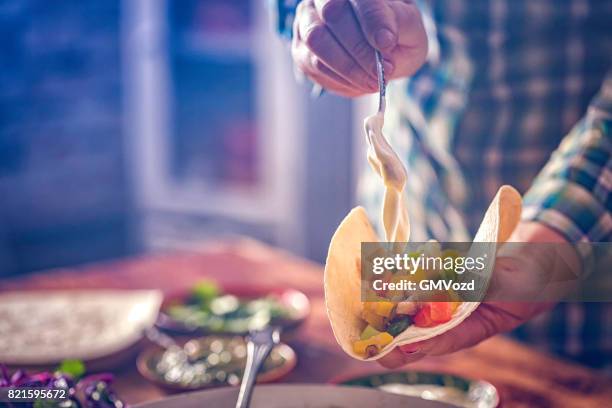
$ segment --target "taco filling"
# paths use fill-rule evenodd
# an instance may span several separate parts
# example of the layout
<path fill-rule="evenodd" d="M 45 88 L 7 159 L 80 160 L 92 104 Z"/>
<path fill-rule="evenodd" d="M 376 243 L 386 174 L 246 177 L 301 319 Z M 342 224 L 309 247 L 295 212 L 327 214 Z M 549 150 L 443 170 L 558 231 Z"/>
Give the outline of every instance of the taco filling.
<path fill-rule="evenodd" d="M 423 302 L 405 301 L 397 303 L 386 301 L 376 301 L 372 302 L 363 302 L 363 309 L 361 313 L 361 317 L 367 325 L 360 334 L 359 340 L 353 342 L 353 348 L 356 354 L 366 357 L 372 357 L 376 355 L 386 346 L 392 342 L 394 338 L 411 326 L 422 327 L 433 327 L 450 321 L 461 302 Z"/>
<path fill-rule="evenodd" d="M 371 302 L 363 302 L 363 308 L 360 315 L 366 325 L 359 337 L 353 344 L 353 349 L 357 355 L 368 357 L 373 357 L 377 354 L 396 337 L 411 326 L 420 327 L 434 327 L 440 324 L 450 321 L 461 302 L 425 302 L 405 301 L 396 303 L 382 300 Z"/>
<path fill-rule="evenodd" d="M 356 354 L 365 357 L 372 357 L 376 355 L 396 337 L 412 326 L 422 328 L 434 327 L 450 321 L 461 304 L 460 298 L 452 289 L 435 292 L 433 296 L 429 292 L 420 297 L 418 293 L 408 293 L 404 290 L 382 290 L 371 293 L 367 296 L 368 301 L 362 302 L 359 316 L 364 326 L 358 339 L 353 342 L 353 349 Z M 380 279 L 386 283 L 397 283 L 403 280 L 419 281 L 425 279 L 447 279 L 456 272 L 446 269 L 433 269 L 431 270 L 419 270 L 416 274 L 408 276 L 397 273 L 388 273 Z M 453 249 L 448 249 L 434 254 L 442 259 L 459 257 L 459 252 Z M 422 252 L 411 253 L 411 257 L 418 257 Z"/>

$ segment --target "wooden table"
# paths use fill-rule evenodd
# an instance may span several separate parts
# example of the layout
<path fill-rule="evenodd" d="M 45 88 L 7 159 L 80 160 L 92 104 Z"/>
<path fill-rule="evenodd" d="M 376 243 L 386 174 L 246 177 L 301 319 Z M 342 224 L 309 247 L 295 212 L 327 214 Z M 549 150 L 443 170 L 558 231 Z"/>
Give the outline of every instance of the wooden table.
<path fill-rule="evenodd" d="M 205 277 L 215 279 L 222 284 L 271 285 L 289 286 L 301 290 L 308 295 L 312 303 L 311 315 L 295 341 L 290 342 L 299 355 L 298 366 L 284 381 L 324 383 L 337 376 L 384 371 L 378 364 L 358 362 L 346 356 L 336 344 L 326 317 L 322 289 L 322 267 L 252 241 L 239 241 L 206 245 L 196 251 L 151 255 L 70 269 L 60 269 L 16 279 L 0 282 L 1 291 L 9 290 L 101 288 L 160 289 L 167 293 L 188 288 L 197 280 Z M 612 380 L 586 368 L 560 360 L 533 350 L 505 337 L 497 336 L 473 348 L 449 356 L 424 359 L 412 365 L 408 369 L 442 371 L 489 381 L 498 387 L 504 407 L 599 407 L 612 406 Z M 129 404 L 161 398 L 165 393 L 149 383 L 138 374 L 133 360 L 123 368 L 117 370 L 116 389 Z"/>

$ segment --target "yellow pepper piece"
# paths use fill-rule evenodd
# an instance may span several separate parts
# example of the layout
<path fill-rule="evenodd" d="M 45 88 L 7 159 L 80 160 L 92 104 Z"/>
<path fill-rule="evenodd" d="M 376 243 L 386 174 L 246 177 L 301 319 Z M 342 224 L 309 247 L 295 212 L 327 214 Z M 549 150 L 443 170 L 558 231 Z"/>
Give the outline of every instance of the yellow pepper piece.
<path fill-rule="evenodd" d="M 393 336 L 387 332 L 383 332 L 379 334 L 369 338 L 365 340 L 358 340 L 353 343 L 353 348 L 356 354 L 365 356 L 370 357 L 377 354 L 387 345 L 393 340 Z"/>
<path fill-rule="evenodd" d="M 382 301 L 384 302 L 376 302 L 375 313 L 383 317 L 390 317 L 395 307 L 395 303 Z"/>
<path fill-rule="evenodd" d="M 379 316 L 384 317 L 389 317 L 392 313 L 396 303 L 385 301 L 375 301 L 373 302 L 364 302 L 364 309 L 372 312 Z"/>

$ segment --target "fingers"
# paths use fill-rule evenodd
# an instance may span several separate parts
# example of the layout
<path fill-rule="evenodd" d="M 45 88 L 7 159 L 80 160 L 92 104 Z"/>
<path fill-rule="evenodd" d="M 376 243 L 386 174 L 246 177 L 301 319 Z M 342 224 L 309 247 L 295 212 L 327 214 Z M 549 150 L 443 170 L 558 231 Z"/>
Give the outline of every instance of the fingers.
<path fill-rule="evenodd" d="M 390 55 L 383 55 L 384 59 L 393 65 L 393 70 L 390 75 L 386 76 L 390 79 L 401 78 L 413 75 L 423 64 L 426 58 L 427 50 L 426 48 L 417 48 L 401 46 L 397 46 L 392 50 Z M 385 68 L 385 75 L 387 72 Z"/>
<path fill-rule="evenodd" d="M 510 330 L 516 327 L 525 320 L 499 308 L 484 303 L 463 322 L 456 327 L 442 334 L 431 339 L 399 347 L 405 353 L 420 353 L 433 356 L 448 354 L 463 349 L 471 347 L 496 334 Z"/>
<path fill-rule="evenodd" d="M 374 78 L 376 77 L 376 64 L 374 54 L 374 48 L 369 44 L 360 27 L 354 12 L 348 0 L 314 0 L 314 4 L 318 15 L 330 30 L 333 35 L 342 46 L 353 58 L 361 68 Z"/>
<path fill-rule="evenodd" d="M 423 358 L 425 354 L 418 352 L 410 353 L 406 353 L 399 349 L 400 348 L 395 348 L 390 352 L 386 355 L 378 360 L 376 361 L 384 367 L 390 369 L 395 369 L 400 367 L 417 361 Z"/>
<path fill-rule="evenodd" d="M 294 46 L 292 49 L 292 54 L 298 68 L 311 79 L 321 85 L 327 90 L 343 96 L 350 97 L 360 95 L 350 83 L 327 67 L 324 63 L 304 46 Z"/>
<path fill-rule="evenodd" d="M 389 3 L 392 9 L 399 27 L 397 45 L 395 48 L 383 53 L 383 57 L 393 63 L 394 69 L 389 78 L 396 78 L 410 76 L 414 74 L 423 64 L 427 58 L 428 48 L 428 41 L 420 12 L 413 2 L 394 1 Z"/>
<path fill-rule="evenodd" d="M 398 31 L 397 22 L 390 6 L 390 2 L 386 0 L 350 0 L 363 32 L 369 43 L 374 47 L 382 51 L 391 49 L 397 44 L 398 36 Z"/>
<path fill-rule="evenodd" d="M 292 53 L 297 66 L 309 77 L 327 89 L 345 96 L 355 96 L 375 92 L 377 88 L 374 47 L 382 51 L 387 79 L 399 78 L 414 74 L 425 61 L 427 52 L 427 40 L 420 14 L 416 6 L 409 0 L 388 1 L 384 0 L 303 0 L 298 7 L 294 27 L 294 37 L 292 45 Z"/>
<path fill-rule="evenodd" d="M 447 354 L 471 347 L 496 334 L 513 329 L 523 322 L 524 318 L 511 312 L 512 308 L 497 307 L 483 303 L 466 320 L 456 327 L 431 339 L 400 346 L 393 350 L 378 361 L 383 366 L 391 369 L 415 362 L 427 356 L 435 356 Z"/>
<path fill-rule="evenodd" d="M 411 1 L 351 0 L 355 15 L 357 15 L 360 28 L 369 43 L 373 45 L 372 34 L 375 29 L 383 26 L 388 27 L 394 34 L 395 39 L 392 46 L 386 47 L 376 46 L 381 50 L 385 64 L 385 72 L 388 79 L 400 78 L 413 75 L 426 61 L 428 50 L 428 42 L 420 11 L 416 5 Z M 329 4 L 332 0 L 316 0 L 319 2 Z M 368 14 L 369 20 L 363 16 Z M 333 9 L 330 5 L 326 7 Z M 372 51 L 368 50 L 371 56 Z"/>
<path fill-rule="evenodd" d="M 297 65 L 309 76 L 327 88 L 330 83 L 349 85 L 353 89 L 360 93 L 373 92 L 376 88 L 376 80 L 372 77 L 352 58 L 335 38 L 329 29 L 320 18 L 311 0 L 306 0 L 300 4 L 296 18 L 293 53 Z M 341 78 L 345 81 L 339 81 L 337 77 Z M 329 75 L 330 71 L 336 75 Z"/>
<path fill-rule="evenodd" d="M 416 5 L 410 1 L 394 1 L 388 3 L 393 13 L 398 26 L 398 35 L 397 46 L 412 47 L 427 45 L 427 39 L 420 11 Z"/>

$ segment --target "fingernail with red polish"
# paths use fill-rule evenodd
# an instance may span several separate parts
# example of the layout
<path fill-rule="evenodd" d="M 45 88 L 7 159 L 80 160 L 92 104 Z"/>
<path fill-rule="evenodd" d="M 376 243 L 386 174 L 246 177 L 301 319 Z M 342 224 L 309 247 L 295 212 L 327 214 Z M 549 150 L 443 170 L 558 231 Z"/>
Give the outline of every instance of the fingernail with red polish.
<path fill-rule="evenodd" d="M 402 352 L 406 354 L 412 354 L 416 353 L 420 351 L 420 347 L 416 344 L 410 344 L 406 345 L 403 345 L 399 347 Z"/>
<path fill-rule="evenodd" d="M 378 31 L 375 35 L 374 39 L 378 48 L 383 49 L 389 48 L 394 45 L 396 40 L 395 36 L 389 29 L 383 28 Z"/>

